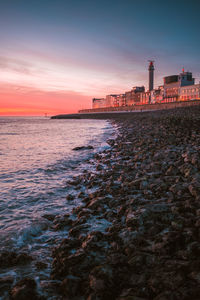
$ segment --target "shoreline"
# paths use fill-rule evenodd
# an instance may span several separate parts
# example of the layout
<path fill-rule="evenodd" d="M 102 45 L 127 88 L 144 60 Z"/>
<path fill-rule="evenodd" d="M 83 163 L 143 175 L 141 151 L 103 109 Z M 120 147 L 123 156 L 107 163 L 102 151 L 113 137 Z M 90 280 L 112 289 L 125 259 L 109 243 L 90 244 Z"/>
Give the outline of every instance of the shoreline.
<path fill-rule="evenodd" d="M 189 108 L 193 106 L 199 106 L 200 104 L 200 99 L 193 99 L 195 100 L 181 101 L 171 102 L 165 103 L 145 104 L 141 104 L 130 106 L 112 107 L 108 107 L 92 109 L 88 109 L 80 110 L 79 113 L 73 114 L 62 114 L 56 115 L 51 117 L 51 119 L 105 119 L 109 118 L 110 119 L 114 117 L 114 118 L 119 114 L 124 115 L 125 118 L 128 114 L 143 113 L 155 111 L 172 110 L 180 109 L 183 108 L 187 107 Z"/>
<path fill-rule="evenodd" d="M 96 166 L 96 172 L 91 173 L 89 169 L 67 184 L 74 185 L 77 191 L 77 197 L 82 198 L 82 204 L 72 210 L 73 215 L 66 214 L 60 221 L 60 227 L 65 226 L 69 231 L 68 237 L 55 247 L 52 254 L 53 259 L 51 279 L 46 287 L 42 289 L 49 299 L 57 295 L 57 299 L 69 299 L 128 300 L 199 299 L 200 291 L 200 264 L 199 260 L 200 248 L 199 238 L 200 234 L 200 175 L 200 137 L 199 133 L 200 125 L 200 107 L 194 107 L 127 115 L 119 115 L 111 120 L 118 130 L 118 136 L 114 139 L 108 139 L 111 148 L 95 155 L 93 162 Z M 36 299 L 41 299 L 37 293 L 35 283 L 21 280 L 11 290 L 12 299 L 16 299 L 16 289 L 23 285 L 29 289 Z M 89 230 L 94 222 L 102 222 L 103 230 Z M 79 193 L 81 185 L 86 187 L 85 193 Z M 94 188 L 94 192 L 86 193 L 89 188 Z M 66 201 L 73 201 L 69 194 Z"/>

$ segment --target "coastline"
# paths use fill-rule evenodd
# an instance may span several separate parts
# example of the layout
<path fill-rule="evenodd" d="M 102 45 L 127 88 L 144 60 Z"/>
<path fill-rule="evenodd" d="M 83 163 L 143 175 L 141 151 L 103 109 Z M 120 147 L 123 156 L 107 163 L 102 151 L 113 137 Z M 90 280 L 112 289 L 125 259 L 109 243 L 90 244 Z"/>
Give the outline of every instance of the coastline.
<path fill-rule="evenodd" d="M 91 173 L 89 169 L 67 184 L 75 186 L 78 197 L 82 199 L 82 205 L 74 209 L 72 215 L 66 214 L 61 220 L 57 219 L 57 228 L 66 226 L 69 230 L 68 236 L 52 252 L 53 259 L 51 279 L 44 289 L 46 295 L 55 295 L 55 291 L 59 295 L 57 299 L 101 299 L 137 300 L 152 299 L 158 300 L 165 299 L 198 299 L 200 292 L 200 267 L 199 263 L 200 245 L 199 239 L 200 215 L 200 137 L 199 133 L 200 123 L 199 115 L 200 111 L 200 106 L 161 111 L 149 112 L 136 114 L 112 116 L 111 121 L 117 128 L 118 136 L 107 141 L 112 148 L 95 155 L 93 162 L 96 166 L 96 172 Z M 36 299 L 41 299 L 35 290 L 36 285 L 24 281 L 16 284 L 11 291 L 12 299 L 17 299 L 15 292 L 22 284 L 26 286 Z M 91 230 L 91 226 L 99 222 L 102 226 Z M 85 193 L 79 193 L 80 186 L 85 186 Z M 87 193 L 87 189 L 92 188 L 94 192 Z M 69 194 L 66 201 L 73 201 Z M 54 225 L 56 219 L 51 218 Z"/>
<path fill-rule="evenodd" d="M 130 106 L 108 107 L 97 108 L 80 110 L 79 113 L 73 114 L 63 114 L 52 116 L 51 119 L 97 119 L 116 118 L 117 115 L 123 116 L 125 117 L 132 114 L 139 113 L 143 112 L 143 113 L 151 111 L 167 110 L 185 108 L 183 107 L 199 106 L 200 104 L 200 99 L 194 99 L 192 100 L 182 101 L 168 102 L 164 103 L 144 104 L 139 104 Z"/>

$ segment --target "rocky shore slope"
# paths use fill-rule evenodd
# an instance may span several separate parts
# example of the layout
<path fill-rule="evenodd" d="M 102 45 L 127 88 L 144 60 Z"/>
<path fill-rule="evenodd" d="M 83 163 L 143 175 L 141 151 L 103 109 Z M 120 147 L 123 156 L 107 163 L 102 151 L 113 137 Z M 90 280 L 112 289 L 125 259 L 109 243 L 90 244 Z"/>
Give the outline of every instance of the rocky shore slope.
<path fill-rule="evenodd" d="M 69 228 L 69 234 L 60 244 L 55 246 L 52 254 L 53 258 L 51 280 L 48 285 L 42 287 L 43 291 L 50 296 L 57 294 L 54 299 L 87 300 L 151 300 L 200 299 L 200 106 L 190 108 L 181 108 L 176 110 L 141 113 L 124 117 L 119 115 L 110 121 L 117 127 L 117 139 L 109 139 L 110 148 L 96 155 L 91 162 L 96 165 L 96 172 L 91 173 L 89 169 L 66 184 L 74 185 L 77 191 L 77 197 L 82 198 L 82 205 L 74 209 L 71 215 L 67 214 L 60 218 L 52 218 L 52 224 L 58 230 L 63 227 Z M 36 293 L 34 282 L 24 282 L 16 284 L 10 292 L 11 299 L 23 299 L 18 297 L 21 286 L 29 288 L 29 300 L 32 292 L 35 299 L 43 299 Z M 67 201 L 73 201 L 75 196 L 67 195 Z M 101 224 L 103 228 L 95 230 L 95 224 Z M 84 184 L 86 192 L 79 192 Z M 92 188 L 93 192 L 87 191 Z"/>

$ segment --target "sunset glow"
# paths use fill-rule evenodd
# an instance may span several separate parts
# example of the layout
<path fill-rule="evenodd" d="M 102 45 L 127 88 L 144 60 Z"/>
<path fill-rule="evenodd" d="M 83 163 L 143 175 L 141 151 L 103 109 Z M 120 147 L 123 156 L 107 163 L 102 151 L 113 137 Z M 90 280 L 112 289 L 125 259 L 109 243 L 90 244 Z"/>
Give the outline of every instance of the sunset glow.
<path fill-rule="evenodd" d="M 166 10 L 165 16 L 160 12 L 167 8 L 165 4 L 157 6 L 157 1 L 150 5 L 146 0 L 144 9 L 141 13 L 141 3 L 137 1 L 127 1 L 123 4 L 119 1 L 112 1 L 108 3 L 104 1 L 96 2 L 88 0 L 83 2 L 78 0 L 73 2 L 60 0 L 56 1 L 49 0 L 47 6 L 44 1 L 30 1 L 20 0 L 16 2 L 4 1 L 0 2 L 0 38 L 1 42 L 0 55 L 0 115 L 33 115 L 65 113 L 73 113 L 85 108 L 91 108 L 91 98 L 96 97 L 103 97 L 107 94 L 114 93 L 122 93 L 136 85 L 147 85 L 147 62 L 148 58 L 155 59 L 156 68 L 155 77 L 156 85 L 162 84 L 162 76 L 175 73 L 184 66 L 192 71 L 198 82 L 199 79 L 199 54 L 197 50 L 199 42 L 197 38 L 199 21 L 194 15 L 194 6 L 192 17 L 190 19 L 190 8 L 183 0 L 179 6 L 179 13 L 174 19 L 174 12 Z M 186 15 L 190 25 L 179 23 Z M 157 23 L 151 17 L 152 13 L 158 17 Z M 155 27 L 159 20 L 160 27 Z M 156 30 L 156 36 L 152 33 Z"/>

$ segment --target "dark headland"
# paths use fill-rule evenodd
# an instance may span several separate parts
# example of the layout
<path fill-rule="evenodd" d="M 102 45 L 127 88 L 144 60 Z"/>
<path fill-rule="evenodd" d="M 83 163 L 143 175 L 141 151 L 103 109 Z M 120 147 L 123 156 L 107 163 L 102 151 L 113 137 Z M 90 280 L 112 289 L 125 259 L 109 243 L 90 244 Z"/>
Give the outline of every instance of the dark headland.
<path fill-rule="evenodd" d="M 96 166 L 95 173 L 88 168 L 83 173 L 66 184 L 74 186 L 77 191 L 77 195 L 67 195 L 67 202 L 82 198 L 82 204 L 74 209 L 71 214 L 49 218 L 55 230 L 68 228 L 69 234 L 60 244 L 56 245 L 52 253 L 53 258 L 51 279 L 45 289 L 45 293 L 51 295 L 57 295 L 55 299 L 120 300 L 195 300 L 200 299 L 200 106 L 168 110 L 129 114 L 115 114 L 110 120 L 117 129 L 117 137 L 107 141 L 111 147 L 98 154 L 95 154 L 90 163 Z M 103 231 L 91 229 L 91 223 L 93 227 L 97 221 L 107 225 Z M 12 299 L 20 299 L 15 296 L 16 287 L 11 290 Z M 33 290 L 35 299 L 42 299 L 35 294 L 35 284 Z M 79 190 L 85 185 L 85 193 Z M 87 192 L 93 187 L 93 192 Z"/>

